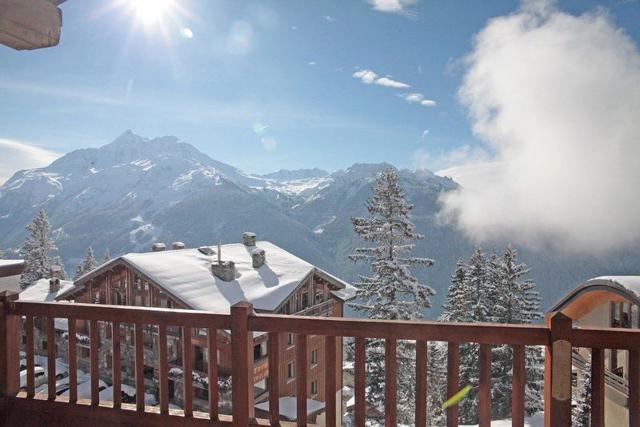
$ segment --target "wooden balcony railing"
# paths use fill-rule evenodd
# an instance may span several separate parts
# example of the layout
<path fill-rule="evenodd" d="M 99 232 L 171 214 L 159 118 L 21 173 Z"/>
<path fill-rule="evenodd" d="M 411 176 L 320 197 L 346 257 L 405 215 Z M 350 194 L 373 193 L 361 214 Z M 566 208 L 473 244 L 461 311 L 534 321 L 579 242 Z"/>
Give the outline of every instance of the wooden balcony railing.
<path fill-rule="evenodd" d="M 296 398 L 298 414 L 307 414 L 308 335 L 324 336 L 325 392 L 327 397 L 334 396 L 338 388 L 337 350 L 342 337 L 355 337 L 355 425 L 364 427 L 366 414 L 365 383 L 365 348 L 367 338 L 384 339 L 386 372 L 385 425 L 396 425 L 396 344 L 398 340 L 415 340 L 417 344 L 415 425 L 425 427 L 427 419 L 427 385 L 426 352 L 428 340 L 448 342 L 447 393 L 452 395 L 459 390 L 459 349 L 461 343 L 479 343 L 479 417 L 481 426 L 489 426 L 491 411 L 491 345 L 503 344 L 513 345 L 512 425 L 523 426 L 525 413 L 525 346 L 546 346 L 545 369 L 545 426 L 569 426 L 571 422 L 571 369 L 572 347 L 590 347 L 592 356 L 592 426 L 604 426 L 604 348 L 629 350 L 629 426 L 640 425 L 640 331 L 619 329 L 575 329 L 569 318 L 560 313 L 555 314 L 546 325 L 451 324 L 419 321 L 410 322 L 256 314 L 249 303 L 237 303 L 228 315 L 196 311 L 82 304 L 20 302 L 16 294 L 0 293 L 0 425 L 105 425 L 134 424 L 143 426 L 176 424 L 181 426 L 200 425 L 231 426 L 280 425 L 278 381 L 269 381 L 269 420 L 256 420 L 254 415 L 253 388 L 253 331 L 268 332 L 268 354 L 271 378 L 278 378 L 279 339 L 284 334 L 296 334 Z M 132 407 L 121 402 L 119 393 L 115 391 L 110 402 L 100 402 L 99 391 L 98 346 L 100 341 L 98 322 L 107 322 L 115 332 L 123 323 L 135 325 L 135 368 L 136 404 Z M 193 384 L 184 380 L 184 403 L 182 412 L 170 409 L 168 391 L 167 326 L 183 328 L 183 378 L 191 378 L 192 347 L 190 336 L 193 328 L 208 329 L 208 349 L 209 414 L 193 411 Z M 48 395 L 44 398 L 35 393 L 34 362 L 34 318 L 43 318 L 50 344 L 54 342 L 54 318 L 68 318 L 70 395 L 67 400 L 55 395 L 56 345 L 48 345 Z M 232 353 L 232 417 L 218 414 L 216 334 L 217 329 L 230 330 Z M 143 326 L 157 326 L 159 333 L 159 407 L 144 406 L 144 369 Z M 88 322 L 90 331 L 91 397 L 88 402 L 79 402 L 77 392 L 75 333 L 78 322 Z M 20 392 L 19 367 L 20 317 L 25 324 L 27 372 L 26 392 Z M 120 333 L 113 333 L 112 354 L 113 390 L 119 390 L 121 382 Z M 325 426 L 340 425 L 336 399 L 326 398 Z M 448 426 L 458 426 L 458 409 L 454 405 L 446 410 Z M 307 426 L 307 416 L 300 416 L 295 423 L 299 426 Z"/>

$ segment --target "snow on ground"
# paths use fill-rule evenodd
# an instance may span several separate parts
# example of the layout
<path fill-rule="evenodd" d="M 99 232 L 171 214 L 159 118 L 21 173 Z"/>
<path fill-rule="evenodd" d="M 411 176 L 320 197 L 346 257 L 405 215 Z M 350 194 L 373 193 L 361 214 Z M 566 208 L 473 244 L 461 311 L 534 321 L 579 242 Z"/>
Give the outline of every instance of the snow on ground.
<path fill-rule="evenodd" d="M 544 412 L 539 412 L 530 417 L 525 418 L 525 427 L 544 427 Z M 491 427 L 510 427 L 512 424 L 511 418 L 506 420 L 496 420 L 491 422 Z M 478 425 L 468 426 L 462 425 L 459 427 L 475 427 Z"/>
<path fill-rule="evenodd" d="M 288 396 L 279 398 L 279 405 L 280 415 L 290 420 L 295 420 L 297 416 L 297 401 L 295 397 Z M 307 399 L 307 414 L 311 415 L 318 412 L 323 409 L 325 406 L 324 402 L 320 402 L 312 399 Z M 255 405 L 255 408 L 265 411 L 269 411 L 269 402 L 267 401 Z"/>

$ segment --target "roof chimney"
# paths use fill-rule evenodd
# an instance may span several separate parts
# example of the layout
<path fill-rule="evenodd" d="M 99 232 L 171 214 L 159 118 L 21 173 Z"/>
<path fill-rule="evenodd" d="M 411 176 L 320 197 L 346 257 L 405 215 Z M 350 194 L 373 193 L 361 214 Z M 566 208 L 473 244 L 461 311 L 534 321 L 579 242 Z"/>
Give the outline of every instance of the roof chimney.
<path fill-rule="evenodd" d="M 251 232 L 244 232 L 242 236 L 243 238 L 243 242 L 245 246 L 251 247 L 256 245 L 256 234 Z"/>
<path fill-rule="evenodd" d="M 60 279 L 56 278 L 51 278 L 49 281 L 49 292 L 51 293 L 58 292 L 60 289 Z"/>
<path fill-rule="evenodd" d="M 266 260 L 266 255 L 264 249 L 259 248 L 255 248 L 251 253 L 252 259 L 252 264 L 253 268 L 258 268 L 264 265 L 264 264 Z"/>
<path fill-rule="evenodd" d="M 229 282 L 235 280 L 236 274 L 235 263 L 232 261 L 221 261 L 212 263 L 212 270 L 213 274 L 225 282 Z"/>
<path fill-rule="evenodd" d="M 152 246 L 152 251 L 155 252 L 160 252 L 165 250 L 166 249 L 166 245 L 163 243 L 154 243 Z"/>
<path fill-rule="evenodd" d="M 182 242 L 177 241 L 172 243 L 172 249 L 175 250 L 185 249 L 185 244 Z"/>

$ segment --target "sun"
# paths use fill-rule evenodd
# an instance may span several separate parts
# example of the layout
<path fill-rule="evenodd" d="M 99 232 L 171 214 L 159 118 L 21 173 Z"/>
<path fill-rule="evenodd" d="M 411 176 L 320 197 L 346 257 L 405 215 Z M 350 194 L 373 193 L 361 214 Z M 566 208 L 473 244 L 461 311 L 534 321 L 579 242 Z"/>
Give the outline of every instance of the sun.
<path fill-rule="evenodd" d="M 175 0 L 130 0 L 130 4 L 136 16 L 136 19 L 145 26 L 151 26 L 159 23 L 169 14 L 175 9 Z"/>

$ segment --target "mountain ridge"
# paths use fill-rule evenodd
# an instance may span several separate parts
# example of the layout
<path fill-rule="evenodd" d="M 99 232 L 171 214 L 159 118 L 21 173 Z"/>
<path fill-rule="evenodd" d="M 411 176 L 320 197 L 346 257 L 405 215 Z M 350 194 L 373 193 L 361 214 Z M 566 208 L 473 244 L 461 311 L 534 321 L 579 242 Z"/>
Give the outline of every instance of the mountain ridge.
<path fill-rule="evenodd" d="M 128 130 L 110 143 L 101 147 L 75 150 L 56 160 L 46 167 L 16 172 L 0 189 L 0 248 L 16 250 L 25 238 L 25 227 L 41 207 L 49 213 L 54 238 L 69 272 L 79 261 L 89 245 L 99 254 L 108 248 L 113 255 L 131 251 L 148 251 L 154 241 L 182 241 L 192 247 L 219 242 L 239 241 L 242 231 L 250 231 L 349 281 L 354 281 L 367 270 L 365 266 L 352 264 L 347 258 L 353 249 L 363 245 L 352 231 L 351 216 L 367 215 L 366 201 L 371 195 L 376 173 L 393 165 L 357 163 L 346 169 L 328 173 L 319 169 L 287 170 L 265 175 L 252 175 L 213 159 L 177 137 L 145 138 Z M 437 222 L 440 195 L 458 188 L 457 182 L 425 170 L 414 171 L 403 169 L 399 171 L 409 202 L 416 204 L 411 216 L 418 231 L 426 236 L 415 248 L 416 255 L 436 259 L 434 267 L 418 272 L 418 278 L 439 291 L 428 317 L 435 317 L 443 301 L 457 258 L 469 256 L 475 244 L 451 225 Z M 582 280 L 604 274 L 627 274 L 640 272 L 640 257 L 637 250 L 620 251 L 603 258 L 594 256 L 569 257 L 521 248 L 521 259 L 532 268 L 531 277 L 539 283 L 545 307 Z M 486 249 L 503 248 L 509 242 L 492 242 Z"/>

